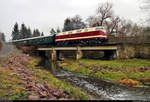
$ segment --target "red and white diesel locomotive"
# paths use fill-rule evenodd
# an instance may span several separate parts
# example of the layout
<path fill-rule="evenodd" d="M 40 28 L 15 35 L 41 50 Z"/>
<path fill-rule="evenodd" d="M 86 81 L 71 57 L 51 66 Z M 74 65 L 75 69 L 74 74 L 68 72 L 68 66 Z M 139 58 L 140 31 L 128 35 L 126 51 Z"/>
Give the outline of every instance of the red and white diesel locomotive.
<path fill-rule="evenodd" d="M 103 26 L 101 26 L 97 27 L 87 28 L 75 30 L 65 32 L 61 32 L 57 34 L 56 34 L 55 38 L 55 42 L 57 45 L 61 45 L 74 44 L 100 44 L 107 41 L 107 36 L 106 31 Z"/>

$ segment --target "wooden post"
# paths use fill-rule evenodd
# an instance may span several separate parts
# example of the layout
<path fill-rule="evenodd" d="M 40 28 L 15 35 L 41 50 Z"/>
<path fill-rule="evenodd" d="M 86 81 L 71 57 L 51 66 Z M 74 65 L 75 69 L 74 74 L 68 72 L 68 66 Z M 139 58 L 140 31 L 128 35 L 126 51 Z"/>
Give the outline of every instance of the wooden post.
<path fill-rule="evenodd" d="M 76 60 L 77 60 L 81 59 L 83 55 L 81 50 L 80 49 L 79 45 L 77 48 L 76 55 Z"/>

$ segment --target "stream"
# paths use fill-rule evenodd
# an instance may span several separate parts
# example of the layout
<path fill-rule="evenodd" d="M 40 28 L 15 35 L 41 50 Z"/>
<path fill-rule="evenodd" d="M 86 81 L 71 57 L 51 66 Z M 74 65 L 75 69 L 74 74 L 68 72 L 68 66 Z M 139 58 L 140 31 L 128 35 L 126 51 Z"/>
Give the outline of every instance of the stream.
<path fill-rule="evenodd" d="M 150 100 L 150 87 L 139 87 L 129 88 L 125 86 L 121 85 L 120 84 L 111 82 L 98 79 L 97 79 L 82 75 L 79 73 L 72 72 L 68 71 L 66 71 L 61 68 L 55 63 L 51 63 L 51 70 L 50 70 L 53 75 L 58 78 L 62 80 L 64 80 L 81 89 L 86 92 L 89 97 L 94 100 L 141 100 L 146 101 Z"/>

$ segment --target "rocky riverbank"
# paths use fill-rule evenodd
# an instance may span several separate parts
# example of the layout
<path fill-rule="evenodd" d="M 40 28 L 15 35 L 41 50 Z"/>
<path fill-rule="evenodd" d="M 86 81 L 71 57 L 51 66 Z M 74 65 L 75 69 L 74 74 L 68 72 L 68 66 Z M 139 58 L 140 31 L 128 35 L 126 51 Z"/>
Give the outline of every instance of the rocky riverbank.
<path fill-rule="evenodd" d="M 13 46 L 4 44 L 1 51 L 0 52 L 0 83 L 0 100 L 76 100 L 89 99 L 87 95 L 82 91 L 80 89 L 73 86 L 66 82 L 60 80 L 56 78 L 47 70 L 41 66 L 38 66 L 38 62 L 39 63 L 41 59 L 36 57 L 28 56 L 30 55 L 23 54 L 19 51 L 18 50 L 13 48 Z M 12 51 L 10 50 L 13 49 Z"/>
<path fill-rule="evenodd" d="M 81 90 L 72 86 L 68 83 L 62 81 L 54 77 L 50 72 L 43 69 L 43 68 L 35 66 L 37 65 L 39 60 L 38 58 L 34 58 L 30 56 L 23 54 L 12 54 L 14 55 L 10 55 L 5 62 L 6 64 L 6 66 L 2 68 L 0 68 L 0 81 L 1 79 L 0 88 L 0 99 L 3 100 L 8 100 L 6 99 L 14 100 L 18 99 L 37 100 L 73 100 L 88 99 L 88 98 L 84 92 L 80 91 Z M 7 90 L 7 95 L 6 93 Z"/>

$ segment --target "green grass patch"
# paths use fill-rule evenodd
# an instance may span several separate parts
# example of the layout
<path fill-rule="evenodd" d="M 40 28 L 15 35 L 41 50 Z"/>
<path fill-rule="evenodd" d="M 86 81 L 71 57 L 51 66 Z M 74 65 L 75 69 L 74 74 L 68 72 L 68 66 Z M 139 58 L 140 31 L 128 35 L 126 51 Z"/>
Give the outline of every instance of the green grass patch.
<path fill-rule="evenodd" d="M 88 66 L 96 65 L 97 66 L 105 67 L 120 68 L 124 68 L 128 67 L 133 68 L 146 67 L 150 67 L 150 60 L 138 59 L 132 59 L 118 60 L 94 60 L 86 59 L 82 59 L 78 61 Z"/>

